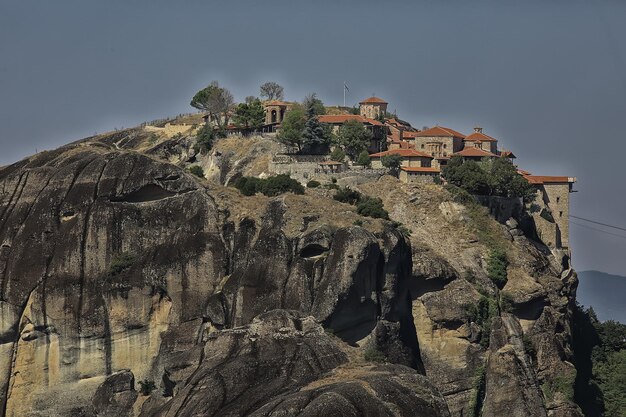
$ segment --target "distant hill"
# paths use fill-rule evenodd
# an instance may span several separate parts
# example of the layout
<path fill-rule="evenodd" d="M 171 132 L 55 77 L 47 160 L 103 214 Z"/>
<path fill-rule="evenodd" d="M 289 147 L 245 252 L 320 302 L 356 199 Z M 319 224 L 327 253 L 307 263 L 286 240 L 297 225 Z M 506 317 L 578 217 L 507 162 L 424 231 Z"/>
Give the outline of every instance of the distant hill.
<path fill-rule="evenodd" d="M 578 272 L 579 284 L 577 295 L 578 302 L 586 307 L 592 306 L 600 320 L 603 321 L 611 319 L 626 324 L 626 276 L 613 275 L 598 271 L 586 271 Z"/>

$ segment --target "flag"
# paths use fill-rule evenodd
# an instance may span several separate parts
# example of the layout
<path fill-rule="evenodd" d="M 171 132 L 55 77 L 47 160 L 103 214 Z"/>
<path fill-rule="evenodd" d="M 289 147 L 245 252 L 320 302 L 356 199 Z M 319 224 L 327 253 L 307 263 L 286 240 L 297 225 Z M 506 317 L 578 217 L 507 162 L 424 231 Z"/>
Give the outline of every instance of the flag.
<path fill-rule="evenodd" d="M 344 89 L 345 91 L 349 91 L 349 89 L 345 81 L 344 84 Z"/>

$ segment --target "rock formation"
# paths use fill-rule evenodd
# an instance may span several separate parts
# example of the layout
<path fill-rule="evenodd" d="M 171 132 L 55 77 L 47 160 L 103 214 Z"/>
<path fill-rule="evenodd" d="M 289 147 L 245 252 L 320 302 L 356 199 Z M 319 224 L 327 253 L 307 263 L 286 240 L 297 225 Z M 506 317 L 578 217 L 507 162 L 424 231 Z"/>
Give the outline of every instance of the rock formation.
<path fill-rule="evenodd" d="M 405 185 L 390 177 L 359 185 L 361 192 L 383 198 L 392 219 L 403 223 L 412 236 L 391 222 L 360 217 L 352 206 L 332 201 L 330 189 L 309 190 L 305 196 L 244 197 L 224 184 L 244 172 L 263 174 L 272 145 L 259 140 L 243 155 L 217 148 L 212 155 L 196 153 L 191 139 L 183 137 L 155 143 L 139 128 L 83 140 L 0 169 L 0 406 L 6 416 L 296 416 L 468 416 L 477 410 L 486 415 L 580 416 L 564 389 L 562 379 L 573 384 L 570 317 L 576 286 L 575 273 L 561 265 L 545 246 L 455 201 L 443 188 L 433 185 Z M 486 277 L 487 239 L 494 239 L 509 252 L 508 284 L 500 290 Z M 217 169 L 208 181 L 196 178 L 185 170 L 190 162 Z M 486 326 L 467 312 L 484 303 L 496 307 Z"/>

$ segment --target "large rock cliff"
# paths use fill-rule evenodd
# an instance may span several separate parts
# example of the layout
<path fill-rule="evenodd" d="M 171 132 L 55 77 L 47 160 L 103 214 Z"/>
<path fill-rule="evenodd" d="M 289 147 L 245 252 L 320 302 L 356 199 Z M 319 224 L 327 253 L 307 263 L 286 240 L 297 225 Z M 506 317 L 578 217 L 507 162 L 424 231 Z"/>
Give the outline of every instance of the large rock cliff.
<path fill-rule="evenodd" d="M 575 273 L 556 259 L 543 244 L 526 239 L 515 224 L 500 225 L 481 210 L 454 202 L 454 197 L 437 185 L 408 186 L 390 177 L 357 186 L 361 192 L 382 198 L 395 223 L 360 217 L 352 206 L 333 201 L 330 189 L 308 190 L 304 196 L 244 197 L 224 184 L 242 173 L 264 174 L 274 143 L 268 140 L 248 139 L 247 152 L 229 150 L 233 139 L 218 144 L 212 155 L 198 154 L 187 137 L 158 141 L 139 128 L 91 138 L 0 168 L 0 408 L 6 416 L 241 416 L 339 415 L 400 416 L 537 415 L 580 416 L 568 395 L 575 373 L 569 320 L 576 286 Z M 509 253 L 508 283 L 500 290 L 487 277 L 486 260 L 494 243 Z M 203 165 L 213 181 L 195 178 L 184 169 L 191 162 Z"/>

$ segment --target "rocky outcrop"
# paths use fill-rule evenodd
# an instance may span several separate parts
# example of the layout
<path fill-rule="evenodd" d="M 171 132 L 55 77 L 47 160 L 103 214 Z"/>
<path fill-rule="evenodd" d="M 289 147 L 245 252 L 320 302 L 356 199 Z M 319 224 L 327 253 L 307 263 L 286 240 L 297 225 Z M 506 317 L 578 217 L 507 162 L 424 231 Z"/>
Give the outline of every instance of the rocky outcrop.
<path fill-rule="evenodd" d="M 574 377 L 570 319 L 576 286 L 576 274 L 540 242 L 527 238 L 513 221 L 504 226 L 489 218 L 486 210 L 465 206 L 436 184 L 405 185 L 387 176 L 357 185 L 362 193 L 382 198 L 395 223 L 360 217 L 352 206 L 333 201 L 331 189 L 308 189 L 305 196 L 244 197 L 224 184 L 241 175 L 264 175 L 274 143 L 258 137 L 232 149 L 234 137 L 217 144 L 211 154 L 196 153 L 192 137 L 156 138 L 139 128 L 91 138 L 0 168 L 0 403 L 6 416 L 299 415 L 467 416 L 473 413 L 551 416 L 581 415 L 566 392 Z M 492 247 L 504 248 L 510 261 L 506 286 L 498 288 L 488 279 L 487 266 Z M 208 182 L 186 172 L 190 163 L 203 165 Z"/>
<path fill-rule="evenodd" d="M 241 208 L 239 198 L 232 200 L 231 191 L 201 183 L 180 168 L 134 152 L 120 151 L 111 138 L 106 141 L 83 142 L 36 156 L 0 171 L 1 309 L 1 394 L 6 416 L 113 413 L 132 396 L 117 399 L 101 385 L 106 377 L 122 369 L 130 369 L 137 381 L 153 381 L 162 398 L 175 401 L 191 378 L 206 367 L 212 341 L 207 335 L 252 323 L 253 318 L 273 309 L 295 309 L 312 316 L 345 342 L 355 344 L 368 337 L 381 319 L 396 324 L 394 328 L 409 355 L 409 365 L 416 361 L 417 343 L 404 335 L 415 332 L 406 315 L 411 309 L 406 287 L 410 271 L 410 249 L 399 232 L 379 222 L 368 229 L 350 225 L 352 220 L 335 223 L 322 219 L 322 214 L 296 216 L 288 208 L 300 201 L 251 197 L 251 207 Z M 106 391 L 94 410 L 88 400 L 96 390 Z M 356 219 L 357 215 L 349 212 L 340 216 Z"/>

